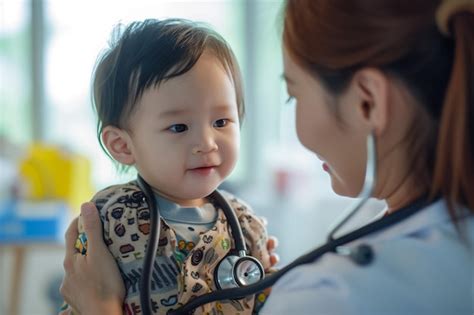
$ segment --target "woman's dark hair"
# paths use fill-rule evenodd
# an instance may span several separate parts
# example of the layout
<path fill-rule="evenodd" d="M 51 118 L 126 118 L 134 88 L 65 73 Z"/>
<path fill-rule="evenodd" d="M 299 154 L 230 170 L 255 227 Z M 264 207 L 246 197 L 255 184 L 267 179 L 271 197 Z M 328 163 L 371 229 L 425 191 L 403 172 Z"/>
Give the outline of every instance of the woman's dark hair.
<path fill-rule="evenodd" d="M 109 47 L 99 57 L 93 73 L 93 90 L 92 101 L 98 116 L 97 135 L 102 148 L 108 154 L 101 140 L 101 134 L 104 127 L 111 126 L 122 128 L 126 126 L 128 116 L 132 113 L 144 91 L 151 87 L 156 87 L 167 80 L 181 75 L 189 71 L 205 51 L 214 55 L 222 64 L 227 71 L 235 87 L 239 117 L 241 123 L 244 116 L 244 101 L 242 87 L 241 76 L 237 61 L 229 45 L 220 35 L 204 24 L 181 19 L 170 19 L 162 20 L 149 19 L 142 21 L 134 22 L 125 27 L 119 25 L 114 29 Z"/>
<path fill-rule="evenodd" d="M 450 20 L 452 38 L 443 36 L 437 28 L 435 16 L 440 0 L 403 1 L 394 0 L 287 0 L 284 19 L 283 41 L 292 58 L 321 81 L 331 93 L 338 94 L 348 85 L 354 73 L 365 67 L 374 67 L 400 80 L 417 100 L 416 110 L 417 114 L 410 132 L 406 138 L 411 149 L 409 159 L 416 178 L 432 197 L 442 195 L 447 199 L 452 218 L 456 218 L 455 205 L 467 206 L 474 213 L 474 15 L 467 13 L 456 14 Z"/>

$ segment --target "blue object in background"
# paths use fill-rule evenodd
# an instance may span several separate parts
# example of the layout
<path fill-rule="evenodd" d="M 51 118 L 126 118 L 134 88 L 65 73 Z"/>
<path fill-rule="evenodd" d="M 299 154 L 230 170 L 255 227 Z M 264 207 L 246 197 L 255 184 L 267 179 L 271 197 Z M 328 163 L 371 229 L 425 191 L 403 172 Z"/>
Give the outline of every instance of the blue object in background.
<path fill-rule="evenodd" d="M 69 221 L 69 209 L 66 203 L 61 201 L 42 201 L 38 202 L 19 200 L 4 200 L 0 202 L 0 243 L 13 243 L 40 242 L 47 242 L 64 243 L 64 233 Z"/>

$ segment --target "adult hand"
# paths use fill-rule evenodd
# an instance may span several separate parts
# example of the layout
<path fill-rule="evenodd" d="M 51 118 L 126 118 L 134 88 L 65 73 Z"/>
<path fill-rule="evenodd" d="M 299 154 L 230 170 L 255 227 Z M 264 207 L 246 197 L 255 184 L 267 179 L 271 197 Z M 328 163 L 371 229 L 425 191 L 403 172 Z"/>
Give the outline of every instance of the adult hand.
<path fill-rule="evenodd" d="M 278 247 L 278 239 L 274 236 L 269 236 L 268 238 L 267 245 L 267 249 L 270 254 L 270 260 L 271 270 L 275 272 L 276 268 L 272 268 L 276 266 L 280 260 L 279 255 L 273 251 Z"/>
<path fill-rule="evenodd" d="M 275 250 L 278 246 L 278 239 L 274 236 L 268 236 L 267 245 L 267 249 L 270 255 L 270 268 L 264 271 L 268 274 L 275 272 L 279 269 L 274 267 L 278 264 L 279 260 L 280 260 L 278 255 L 274 252 Z M 266 289 L 262 292 L 268 297 L 271 293 L 272 287 L 270 287 Z M 260 218 L 265 226 L 267 226 L 268 222 L 266 218 L 262 216 Z"/>
<path fill-rule="evenodd" d="M 274 236 L 269 236 L 267 242 L 267 249 L 270 255 L 270 270 L 265 270 L 268 272 L 273 272 L 277 270 L 276 268 L 272 268 L 278 263 L 280 259 L 278 254 L 274 252 L 275 250 L 278 246 L 278 239 Z M 266 218 L 262 216 L 260 216 L 261 221 L 263 222 L 264 226 L 268 226 L 268 222 Z"/>
<path fill-rule="evenodd" d="M 66 233 L 66 253 L 64 261 L 64 265 L 65 275 L 60 290 L 61 294 L 69 305 L 75 310 L 81 314 L 91 315 L 98 314 L 122 314 L 122 305 L 125 294 L 125 289 L 117 264 L 104 243 L 102 233 L 102 227 L 98 212 L 94 204 L 89 202 L 81 205 L 81 214 L 83 218 L 84 229 L 88 239 L 87 255 L 83 255 L 76 250 L 74 245 L 78 235 L 78 218 L 74 219 L 70 225 Z"/>

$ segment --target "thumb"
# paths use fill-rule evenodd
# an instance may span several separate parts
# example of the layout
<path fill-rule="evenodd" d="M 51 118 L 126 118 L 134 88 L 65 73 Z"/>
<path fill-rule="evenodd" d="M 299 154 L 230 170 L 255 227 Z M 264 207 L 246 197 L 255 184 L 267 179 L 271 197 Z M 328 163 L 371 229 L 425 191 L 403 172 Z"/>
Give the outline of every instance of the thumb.
<path fill-rule="evenodd" d="M 102 224 L 99 215 L 99 213 L 94 203 L 88 202 L 81 205 L 81 212 L 84 230 L 87 236 L 88 250 L 89 254 L 94 247 L 98 247 L 105 246 L 103 239 L 102 228 Z"/>

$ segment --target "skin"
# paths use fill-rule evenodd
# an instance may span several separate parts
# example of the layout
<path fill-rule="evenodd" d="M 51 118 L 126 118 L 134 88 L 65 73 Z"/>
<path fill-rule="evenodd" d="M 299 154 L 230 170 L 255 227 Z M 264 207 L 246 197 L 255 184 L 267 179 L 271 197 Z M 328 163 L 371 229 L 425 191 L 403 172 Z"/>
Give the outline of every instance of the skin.
<path fill-rule="evenodd" d="M 118 162 L 134 166 L 155 192 L 183 206 L 200 206 L 206 202 L 206 196 L 216 189 L 231 172 L 235 166 L 239 152 L 240 132 L 239 119 L 234 86 L 228 74 L 220 62 L 211 54 L 205 52 L 189 72 L 167 81 L 158 86 L 145 90 L 124 128 L 109 126 L 105 127 L 102 133 L 103 142 L 110 153 Z M 102 229 L 96 208 L 93 203 L 84 203 L 81 209 L 84 229 L 88 237 L 88 252 L 85 257 L 74 251 L 74 244 L 78 234 L 76 218 L 70 225 L 66 234 L 66 257 L 64 261 L 65 276 L 60 291 L 67 303 L 82 314 L 121 314 L 121 307 L 125 294 L 125 289 L 117 266 L 102 240 Z M 267 247 L 270 254 L 278 244 L 276 238 L 269 238 Z M 273 267 L 279 260 L 277 254 L 271 254 L 270 262 Z M 60 314 L 69 314 L 72 309 L 67 309 Z"/>
<path fill-rule="evenodd" d="M 388 206 L 388 212 L 393 212 L 408 204 L 424 193 L 424 189 L 416 186 L 407 161 L 407 149 L 404 139 L 415 117 L 415 101 L 402 82 L 374 68 L 364 68 L 356 72 L 346 89 L 339 95 L 333 95 L 325 89 L 321 82 L 295 61 L 287 51 L 283 49 L 284 74 L 289 94 L 296 102 L 296 126 L 298 138 L 305 147 L 316 154 L 319 159 L 325 163 L 333 190 L 340 195 L 356 197 L 363 185 L 367 155 L 366 148 L 366 139 L 371 132 L 376 136 L 378 173 L 374 196 L 385 200 Z M 102 289 L 107 291 L 105 302 L 96 304 L 92 307 L 74 300 L 72 305 L 79 305 L 82 309 L 93 308 L 87 314 L 102 314 L 96 310 L 106 310 L 108 314 L 121 314 L 113 311 L 121 305 L 122 294 L 119 288 L 108 285 L 109 278 L 94 278 L 66 271 L 63 289 L 66 301 L 75 297 L 66 293 L 79 287 L 68 282 L 76 275 L 78 283 L 90 282 L 89 287 L 100 284 Z M 74 270 L 80 268 L 85 268 L 85 258 L 78 257 L 70 268 Z M 69 252 L 66 256 L 65 268 L 71 258 L 79 254 Z M 102 250 L 97 256 L 109 256 L 108 251 Z M 100 261 L 103 267 L 109 263 Z"/>
<path fill-rule="evenodd" d="M 404 138 L 415 116 L 413 103 L 415 102 L 401 82 L 373 68 L 364 68 L 356 73 L 348 86 L 341 95 L 333 95 L 323 87 L 321 82 L 296 62 L 284 48 L 284 77 L 287 84 L 288 94 L 296 100 L 296 127 L 298 138 L 305 147 L 315 153 L 322 162 L 330 177 L 333 190 L 340 195 L 354 197 L 361 191 L 364 180 L 367 156 L 366 141 L 370 132 L 375 133 L 377 150 L 378 176 L 374 196 L 387 202 L 389 212 L 393 212 L 414 200 L 424 192 L 414 184 L 406 157 L 407 149 L 404 144 Z M 335 114 L 336 109 L 339 117 Z"/>
<path fill-rule="evenodd" d="M 122 314 L 122 302 L 125 296 L 125 288 L 119 270 L 115 261 L 103 241 L 102 226 L 97 209 L 93 203 L 86 203 L 81 206 L 81 213 L 83 220 L 83 226 L 88 236 L 88 250 L 87 255 L 82 255 L 75 250 L 74 243 L 78 236 L 78 218 L 74 219 L 71 223 L 65 234 L 66 244 L 66 254 L 63 265 L 66 273 L 60 288 L 60 293 L 71 307 L 60 313 L 61 315 L 70 314 L 74 308 L 74 314 Z M 81 288 L 76 289 L 76 285 L 80 283 Z M 101 281 L 95 281 L 95 279 L 101 279 Z"/>
<path fill-rule="evenodd" d="M 236 163 L 239 151 L 240 136 L 239 121 L 235 90 L 232 82 L 223 66 L 212 54 L 204 53 L 190 71 L 144 91 L 125 127 L 121 129 L 111 126 L 105 127 L 102 134 L 103 141 L 109 152 L 118 162 L 128 165 L 134 165 L 143 178 L 148 182 L 155 192 L 183 206 L 199 206 L 205 202 L 204 198 L 217 188 L 232 171 Z"/>
<path fill-rule="evenodd" d="M 83 219 L 83 225 L 85 232 L 88 236 L 88 250 L 87 255 L 82 255 L 75 250 L 74 245 L 78 235 L 77 223 L 78 218 L 72 221 L 67 230 L 65 236 L 66 255 L 63 263 L 65 274 L 60 288 L 60 292 L 64 299 L 71 307 L 63 311 L 59 315 L 71 314 L 74 309 L 74 314 L 92 315 L 115 314 L 122 314 L 122 302 L 125 296 L 125 288 L 117 264 L 103 241 L 102 226 L 97 209 L 93 203 L 89 202 L 81 205 L 81 215 Z M 277 238 L 270 237 L 267 243 L 267 249 L 271 254 L 269 263 L 273 266 L 279 262 L 279 256 L 273 252 L 278 245 Z"/>

